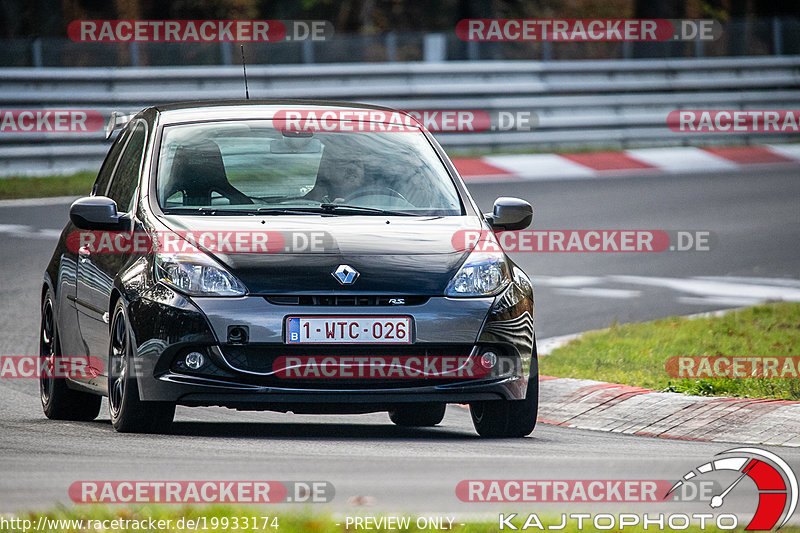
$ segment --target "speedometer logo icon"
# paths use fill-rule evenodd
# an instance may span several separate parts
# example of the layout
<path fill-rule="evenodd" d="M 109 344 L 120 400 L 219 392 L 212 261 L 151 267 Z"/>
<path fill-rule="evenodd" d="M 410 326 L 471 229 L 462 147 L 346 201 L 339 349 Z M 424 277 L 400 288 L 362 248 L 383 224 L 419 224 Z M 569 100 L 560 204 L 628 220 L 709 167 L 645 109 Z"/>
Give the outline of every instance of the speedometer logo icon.
<path fill-rule="evenodd" d="M 716 456 L 725 456 L 699 466 L 683 475 L 682 479 L 676 482 L 667 494 L 667 497 L 689 480 L 718 471 L 734 471 L 739 473 L 735 480 L 720 492 L 711 498 L 710 505 L 713 509 L 723 507 L 726 498 L 740 483 L 745 477 L 750 478 L 757 488 L 758 504 L 756 511 L 746 529 L 751 531 L 778 529 L 787 523 L 797 507 L 798 499 L 798 481 L 793 471 L 783 459 L 768 451 L 744 447 L 721 452 Z"/>

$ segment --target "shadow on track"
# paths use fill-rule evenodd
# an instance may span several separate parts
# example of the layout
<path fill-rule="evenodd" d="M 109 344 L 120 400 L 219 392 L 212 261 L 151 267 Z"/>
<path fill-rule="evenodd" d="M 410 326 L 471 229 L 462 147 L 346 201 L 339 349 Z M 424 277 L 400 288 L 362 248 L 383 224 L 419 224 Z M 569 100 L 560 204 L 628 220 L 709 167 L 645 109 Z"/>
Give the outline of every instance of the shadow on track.
<path fill-rule="evenodd" d="M 471 440 L 478 439 L 477 435 L 461 431 L 451 430 L 446 427 L 424 428 L 405 428 L 392 425 L 323 423 L 277 423 L 273 422 L 255 423 L 227 422 L 189 422 L 175 421 L 169 434 L 175 436 L 219 437 L 249 439 L 270 438 L 297 439 L 368 439 L 372 440 L 379 439 L 393 440 L 397 439 L 452 440 Z"/>

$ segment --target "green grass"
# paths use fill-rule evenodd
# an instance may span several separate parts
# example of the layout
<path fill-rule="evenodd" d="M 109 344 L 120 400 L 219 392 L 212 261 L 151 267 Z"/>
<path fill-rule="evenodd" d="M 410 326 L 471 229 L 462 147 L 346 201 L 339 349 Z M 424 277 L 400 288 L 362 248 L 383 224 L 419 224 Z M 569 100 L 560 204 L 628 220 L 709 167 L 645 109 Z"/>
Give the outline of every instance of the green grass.
<path fill-rule="evenodd" d="M 64 196 L 80 196 L 89 194 L 96 178 L 96 172 L 80 172 L 72 175 L 37 177 L 15 177 L 0 178 L 0 199 L 7 199 Z"/>
<path fill-rule="evenodd" d="M 0 532 L 28 533 L 34 531 L 40 516 L 51 519 L 74 520 L 83 520 L 83 527 L 69 526 L 49 528 L 54 533 L 79 532 L 95 533 L 99 531 L 156 531 L 160 533 L 196 530 L 186 525 L 186 520 L 203 520 L 196 531 L 274 531 L 278 533 L 341 533 L 366 530 L 346 525 L 345 516 L 363 516 L 378 519 L 387 514 L 356 508 L 351 512 L 335 515 L 310 509 L 288 510 L 284 507 L 279 508 L 238 505 L 219 505 L 201 506 L 179 505 L 144 505 L 128 506 L 80 505 L 69 508 L 61 507 L 43 513 L 35 512 L 23 513 L 16 516 L 31 521 L 32 527 L 28 529 L 0 526 Z M 410 518 L 410 528 L 392 529 L 377 527 L 368 530 L 375 533 L 403 531 L 413 532 L 451 531 L 455 533 L 494 533 L 499 531 L 498 518 L 488 518 L 501 512 L 493 509 L 480 509 L 481 513 L 487 515 L 486 519 L 476 520 L 444 513 L 392 515 L 387 516 L 406 516 Z M 145 522 L 144 528 L 126 527 L 116 527 L 110 522 L 103 524 L 104 528 L 88 527 L 86 520 L 151 520 L 172 520 L 171 525 L 150 530 Z M 417 516 L 455 518 L 453 528 L 449 530 L 446 519 L 443 529 L 432 528 L 422 529 L 416 527 Z M 536 513 L 544 527 L 561 525 L 561 515 Z M 233 517 L 257 517 L 257 527 L 245 529 L 240 521 L 238 530 L 233 524 Z M 521 529 L 530 511 L 517 510 L 518 516 L 511 521 Z M 568 517 L 565 528 L 560 530 L 569 533 L 578 531 L 576 520 Z M 800 533 L 800 527 L 788 525 L 780 530 L 787 533 Z M 625 526 L 624 531 L 634 533 L 646 531 L 640 526 Z M 741 518 L 739 526 L 733 531 L 744 531 L 748 520 Z M 684 530 L 692 533 L 704 531 L 695 524 Z M 582 531 L 592 531 L 591 522 L 587 520 Z M 179 528 L 177 521 L 184 518 L 184 528 Z M 278 528 L 272 528 L 276 516 Z M 221 521 L 228 518 L 227 528 Z M 268 516 L 266 528 L 262 519 Z M 656 513 L 656 510 L 638 512 Z M 3 515 L 7 521 L 10 515 Z M 539 531 L 535 528 L 528 530 Z"/>
<path fill-rule="evenodd" d="M 757 306 L 729 313 L 721 317 L 694 319 L 671 317 L 650 322 L 620 325 L 614 322 L 609 329 L 589 333 L 559 348 L 540 360 L 540 372 L 544 375 L 597 380 L 698 395 L 800 400 L 800 379 L 785 378 L 721 379 L 676 379 L 668 374 L 665 366 L 668 359 L 677 356 L 800 356 L 800 303 L 776 303 Z"/>

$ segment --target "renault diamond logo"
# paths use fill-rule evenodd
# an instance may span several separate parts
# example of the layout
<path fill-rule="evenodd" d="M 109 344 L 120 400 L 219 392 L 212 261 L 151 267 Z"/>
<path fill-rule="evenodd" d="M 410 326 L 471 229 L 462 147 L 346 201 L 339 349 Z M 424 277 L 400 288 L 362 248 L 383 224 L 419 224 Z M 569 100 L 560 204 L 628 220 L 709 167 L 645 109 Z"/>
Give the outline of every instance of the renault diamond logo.
<path fill-rule="evenodd" d="M 335 271 L 331 274 L 343 285 L 348 285 L 353 284 L 360 274 L 353 268 L 347 265 L 339 265 Z"/>

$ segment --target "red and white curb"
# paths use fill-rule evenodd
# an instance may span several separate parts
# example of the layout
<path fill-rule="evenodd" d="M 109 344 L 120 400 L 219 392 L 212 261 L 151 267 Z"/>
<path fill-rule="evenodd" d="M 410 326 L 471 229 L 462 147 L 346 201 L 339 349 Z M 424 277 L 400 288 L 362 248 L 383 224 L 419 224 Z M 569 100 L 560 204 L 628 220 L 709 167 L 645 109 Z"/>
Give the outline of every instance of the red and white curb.
<path fill-rule="evenodd" d="M 540 376 L 539 422 L 573 428 L 687 440 L 723 442 L 800 447 L 800 402 L 783 400 L 691 396 L 593 380 Z M 538 354 L 542 356 L 582 335 L 572 334 L 537 341 Z M 691 317 L 718 316 L 726 311 L 693 315 Z"/>
<path fill-rule="evenodd" d="M 781 400 L 691 396 L 591 380 L 540 376 L 539 422 L 583 429 L 677 439 L 800 447 L 800 402 Z"/>
<path fill-rule="evenodd" d="M 769 166 L 789 166 L 800 165 L 800 144 L 700 148 L 696 147 L 676 147 L 635 149 L 613 152 L 565 154 L 532 154 L 487 156 L 480 158 L 453 158 L 454 163 L 466 182 L 483 182 L 524 180 L 531 181 L 561 179 L 579 179 L 633 175 L 698 172 L 709 173 L 729 171 L 738 169 Z"/>

